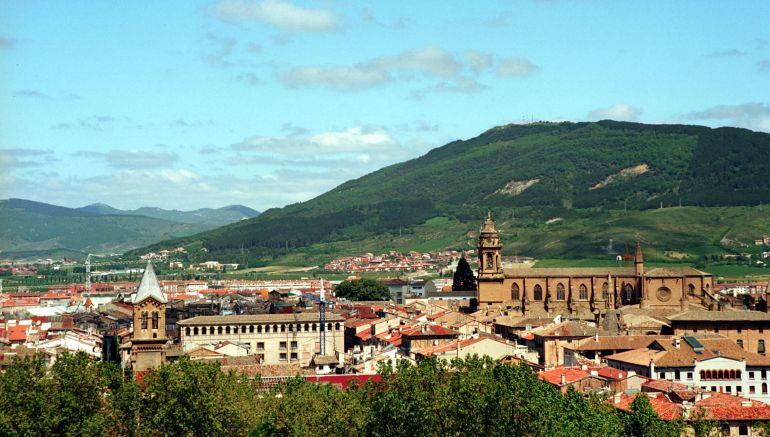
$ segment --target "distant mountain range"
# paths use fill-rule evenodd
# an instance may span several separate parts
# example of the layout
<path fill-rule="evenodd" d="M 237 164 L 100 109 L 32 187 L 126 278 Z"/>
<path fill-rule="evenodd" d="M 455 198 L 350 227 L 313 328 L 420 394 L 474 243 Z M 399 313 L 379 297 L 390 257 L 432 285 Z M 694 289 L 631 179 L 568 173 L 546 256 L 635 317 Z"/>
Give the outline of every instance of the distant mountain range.
<path fill-rule="evenodd" d="M 258 216 L 258 212 L 244 206 L 237 205 L 214 209 L 202 209 L 191 211 L 164 210 L 159 208 L 141 208 L 131 211 L 124 211 L 102 204 L 95 204 L 80 208 L 69 208 L 22 199 L 0 200 L 0 257 L 46 257 L 59 256 L 78 257 L 90 253 L 100 254 L 119 253 L 166 239 L 194 234 L 226 224 Z"/>
<path fill-rule="evenodd" d="M 155 207 L 143 207 L 132 210 L 121 210 L 102 203 L 96 203 L 76 209 L 82 211 L 93 213 L 100 215 L 134 215 L 155 218 L 175 222 L 200 225 L 211 228 L 222 226 L 245 219 L 253 218 L 258 216 L 259 212 L 243 205 L 231 205 L 216 209 L 208 208 L 203 208 L 191 211 L 167 210 Z"/>
<path fill-rule="evenodd" d="M 770 220 L 759 205 L 770 200 L 770 135 L 743 129 L 680 125 L 653 125 L 605 120 L 598 122 L 537 123 L 494 127 L 472 139 L 451 142 L 415 159 L 393 165 L 345 183 L 309 201 L 266 211 L 260 216 L 195 235 L 156 244 L 141 251 L 181 245 L 207 248 L 206 258 L 256 263 L 308 263 L 362 250 L 469 248 L 487 209 L 492 209 L 499 219 L 507 254 L 565 257 L 576 256 L 606 256 L 611 238 L 618 248 L 640 237 L 648 249 L 661 254 L 674 250 L 697 256 L 728 250 L 726 246 L 748 241 L 770 230 Z"/>

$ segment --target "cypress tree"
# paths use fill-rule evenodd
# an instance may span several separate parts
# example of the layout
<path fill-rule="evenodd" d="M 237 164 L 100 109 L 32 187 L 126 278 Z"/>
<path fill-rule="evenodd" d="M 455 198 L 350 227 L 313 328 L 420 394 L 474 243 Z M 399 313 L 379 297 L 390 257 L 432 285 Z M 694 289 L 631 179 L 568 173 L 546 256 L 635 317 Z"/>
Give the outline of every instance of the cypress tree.
<path fill-rule="evenodd" d="M 452 289 L 454 291 L 467 291 L 476 290 L 476 279 L 468 262 L 467 262 L 463 256 L 458 262 L 457 268 L 454 274 Z"/>

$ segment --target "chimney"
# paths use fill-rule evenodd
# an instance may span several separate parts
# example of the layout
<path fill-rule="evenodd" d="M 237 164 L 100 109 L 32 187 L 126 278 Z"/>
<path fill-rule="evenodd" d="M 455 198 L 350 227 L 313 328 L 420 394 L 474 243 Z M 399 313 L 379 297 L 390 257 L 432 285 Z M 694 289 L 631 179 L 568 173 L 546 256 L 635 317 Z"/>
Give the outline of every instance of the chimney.
<path fill-rule="evenodd" d="M 677 338 L 674 340 L 674 344 L 676 348 L 680 348 L 680 340 L 681 339 Z"/>
<path fill-rule="evenodd" d="M 614 404 L 618 404 L 620 402 L 621 398 L 621 393 L 616 393 L 613 397 L 613 402 Z"/>
<path fill-rule="evenodd" d="M 581 366 L 581 370 L 585 371 L 587 370 L 587 366 L 586 364 L 582 364 Z"/>
<path fill-rule="evenodd" d="M 562 386 L 566 385 L 566 376 L 563 372 L 561 375 L 561 384 Z"/>

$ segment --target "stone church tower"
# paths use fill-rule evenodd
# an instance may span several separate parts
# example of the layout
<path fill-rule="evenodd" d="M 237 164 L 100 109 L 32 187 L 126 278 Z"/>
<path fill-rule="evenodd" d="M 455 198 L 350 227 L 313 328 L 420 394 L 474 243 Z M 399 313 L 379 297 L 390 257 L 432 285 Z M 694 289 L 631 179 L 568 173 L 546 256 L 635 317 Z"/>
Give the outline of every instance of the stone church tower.
<path fill-rule="evenodd" d="M 499 234 L 495 227 L 495 223 L 491 211 L 488 211 L 487 217 L 481 228 L 477 247 L 479 258 L 478 282 L 491 281 L 501 281 L 504 277 L 502 268 L 501 253 L 502 247 L 500 241 Z"/>
<path fill-rule="evenodd" d="M 143 371 L 160 366 L 165 360 L 167 339 L 165 329 L 165 308 L 167 299 L 161 288 L 151 263 L 148 262 L 138 289 L 133 299 L 133 330 L 131 352 L 132 367 L 134 371 Z"/>

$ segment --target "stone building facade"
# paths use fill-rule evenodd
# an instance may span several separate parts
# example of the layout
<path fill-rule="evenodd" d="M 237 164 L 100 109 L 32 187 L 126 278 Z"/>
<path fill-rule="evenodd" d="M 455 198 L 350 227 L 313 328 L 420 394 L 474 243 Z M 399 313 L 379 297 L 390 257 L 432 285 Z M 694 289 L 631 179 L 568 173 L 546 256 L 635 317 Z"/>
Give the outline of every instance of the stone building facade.
<path fill-rule="evenodd" d="M 131 366 L 135 373 L 158 367 L 165 362 L 167 344 L 168 340 L 166 336 L 166 309 L 167 299 L 160 286 L 151 263 L 148 262 L 138 289 L 132 300 L 133 308 L 133 330 L 131 342 Z"/>
<path fill-rule="evenodd" d="M 573 268 L 504 268 L 501 260 L 502 244 L 490 212 L 482 225 L 478 242 L 479 269 L 478 274 L 478 300 L 480 306 L 498 306 L 526 314 L 573 314 L 590 316 L 625 306 L 634 306 L 647 309 L 676 310 L 688 310 L 690 301 L 702 304 L 708 301 L 714 287 L 714 279 L 711 274 L 687 267 L 681 268 L 656 268 L 645 270 L 641 245 L 637 243 L 633 267 Z"/>
<path fill-rule="evenodd" d="M 320 352 L 320 331 L 321 327 L 319 313 L 307 313 L 216 316 L 201 316 L 179 321 L 181 343 L 184 351 L 188 351 L 200 346 L 215 345 L 225 341 L 248 344 L 249 348 L 249 355 L 256 355 L 261 364 L 298 364 L 304 367 L 309 366 L 314 357 Z M 325 352 L 327 356 L 337 356 L 344 351 L 344 317 L 329 312 L 326 317 L 325 334 L 326 343 Z"/>

